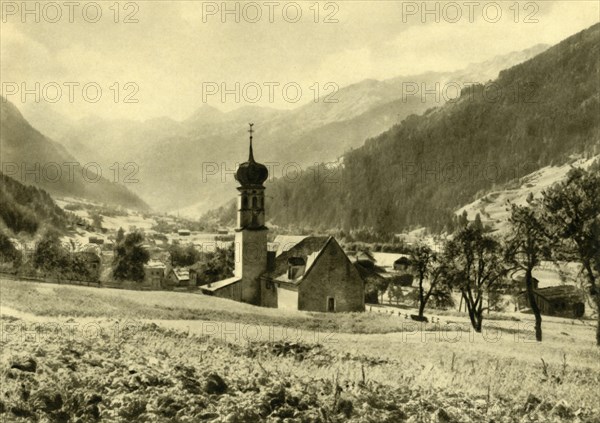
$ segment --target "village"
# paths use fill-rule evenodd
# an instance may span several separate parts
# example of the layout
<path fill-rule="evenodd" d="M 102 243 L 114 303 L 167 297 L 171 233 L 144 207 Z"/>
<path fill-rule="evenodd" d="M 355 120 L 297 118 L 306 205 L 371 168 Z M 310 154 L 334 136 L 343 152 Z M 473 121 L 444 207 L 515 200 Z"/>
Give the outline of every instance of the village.
<path fill-rule="evenodd" d="M 166 290 L 219 297 L 265 307 L 292 310 L 324 312 L 360 312 L 384 305 L 405 310 L 403 315 L 422 320 L 426 301 L 429 308 L 468 313 L 468 306 L 463 289 L 449 286 L 436 286 L 437 278 L 430 269 L 419 275 L 421 263 L 416 252 L 425 248 L 431 256 L 442 254 L 444 239 L 421 230 L 394 235 L 392 243 L 366 243 L 338 240 L 334 234 L 291 235 L 286 233 L 271 234 L 266 225 L 264 187 L 268 172 L 265 166 L 255 161 L 252 143 L 254 130 L 250 124 L 249 157 L 237 170 L 236 177 L 238 183 L 237 228 L 228 228 L 214 224 L 205 224 L 171 215 L 157 215 L 114 208 L 73 199 L 58 199 L 57 203 L 75 216 L 74 223 L 62 237 L 55 240 L 72 265 L 65 266 L 73 271 L 36 263 L 42 241 L 11 240 L 21 257 L 18 271 L 9 261 L 3 262 L 2 272 L 34 280 L 112 288 L 154 291 Z M 542 315 L 579 319 L 586 315 L 586 295 L 573 281 L 582 268 L 578 263 L 558 263 L 542 259 L 532 279 L 536 305 Z M 531 312 L 524 269 L 514 268 L 491 288 L 477 290 L 479 304 L 489 312 Z M 125 263 L 125 272 L 117 276 L 117 245 L 129 233 L 138 237 L 131 247 L 139 259 Z M 139 268 L 134 277 L 128 273 L 130 266 Z M 409 314 L 420 308 L 419 315 Z"/>

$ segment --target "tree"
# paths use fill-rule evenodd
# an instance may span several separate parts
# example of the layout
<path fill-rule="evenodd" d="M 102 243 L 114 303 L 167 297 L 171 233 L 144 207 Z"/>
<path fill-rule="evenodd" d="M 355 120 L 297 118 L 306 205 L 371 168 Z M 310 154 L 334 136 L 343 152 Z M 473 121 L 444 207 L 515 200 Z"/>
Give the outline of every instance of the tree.
<path fill-rule="evenodd" d="M 526 293 L 530 306 L 535 317 L 535 327 L 536 341 L 542 342 L 542 321 L 541 312 L 537 302 L 534 290 L 533 271 L 535 267 L 539 265 L 541 258 L 549 255 L 548 247 L 550 238 L 544 223 L 539 215 L 541 213 L 535 207 L 535 200 L 531 198 L 528 200 L 533 207 L 525 206 L 511 205 L 511 214 L 509 221 L 512 230 L 511 234 L 507 240 L 506 256 L 508 261 L 513 265 L 515 269 L 522 269 L 525 273 L 525 277 Z"/>
<path fill-rule="evenodd" d="M 116 237 L 116 241 L 115 239 L 116 244 L 117 244 L 123 241 L 124 237 L 125 237 L 125 233 L 122 227 L 120 227 L 117 232 Z"/>
<path fill-rule="evenodd" d="M 233 272 L 235 263 L 234 252 L 234 247 L 233 245 L 227 248 L 217 248 L 215 252 L 212 252 L 201 255 L 200 259 L 194 266 L 199 279 L 198 281 L 200 285 L 207 284 L 233 276 Z"/>
<path fill-rule="evenodd" d="M 125 280 L 142 281 L 144 278 L 144 265 L 149 261 L 150 255 L 147 249 L 143 247 L 144 236 L 141 232 L 135 231 L 121 237 L 117 236 L 117 241 L 120 237 L 122 239 L 115 244 L 113 267 L 113 277 L 118 280 Z"/>
<path fill-rule="evenodd" d="M 484 294 L 502 277 L 506 274 L 507 270 L 503 265 L 503 259 L 499 242 L 489 235 L 484 233 L 483 229 L 477 225 L 470 224 L 458 231 L 451 240 L 447 242 L 444 255 L 444 276 L 450 285 L 458 288 L 466 305 L 471 323 L 476 332 L 481 332 L 483 317 L 483 311 L 487 308 L 483 307 Z"/>
<path fill-rule="evenodd" d="M 91 212 L 92 223 L 94 227 L 95 228 L 99 230 L 102 229 L 103 217 L 99 212 L 93 211 L 95 212 Z"/>
<path fill-rule="evenodd" d="M 389 287 L 390 281 L 388 278 L 382 278 L 377 278 L 375 281 L 375 287 L 380 297 L 380 304 L 383 304 L 383 296 Z"/>
<path fill-rule="evenodd" d="M 401 281 L 399 278 L 392 278 L 390 282 L 389 281 L 388 293 L 390 300 L 394 300 L 398 306 L 400 300 L 402 300 L 404 296 L 402 289 L 402 286 Z"/>
<path fill-rule="evenodd" d="M 60 241 L 59 234 L 53 230 L 48 230 L 37 244 L 33 257 L 33 263 L 34 267 L 43 271 L 44 273 L 52 275 L 60 280 L 70 269 L 70 254 L 63 246 Z"/>
<path fill-rule="evenodd" d="M 556 260 L 576 260 L 582 264 L 582 271 L 587 281 L 586 288 L 596 305 L 597 319 L 596 343 L 600 347 L 600 288 L 597 283 L 600 276 L 600 164 L 597 160 L 588 170 L 577 168 L 572 169 L 568 174 L 566 180 L 555 185 L 543 192 L 542 200 L 545 216 L 557 238 L 562 241 L 562 248 L 556 248 L 554 256 Z"/>
<path fill-rule="evenodd" d="M 199 251 L 191 244 L 184 247 L 178 243 L 174 243 L 170 246 L 169 251 L 171 258 L 171 265 L 175 267 L 190 266 L 200 260 L 201 255 Z"/>
<path fill-rule="evenodd" d="M 418 320 L 424 320 L 424 309 L 432 294 L 439 284 L 442 279 L 442 267 L 439 263 L 438 255 L 425 245 L 419 245 L 410 253 L 410 266 L 418 281 L 418 305 L 419 303 Z M 427 279 L 429 287 L 425 290 L 424 283 Z"/>
<path fill-rule="evenodd" d="M 0 263 L 4 262 L 8 262 L 12 264 L 13 268 L 19 267 L 22 261 L 22 253 L 15 246 L 11 240 L 7 235 L 0 231 Z"/>

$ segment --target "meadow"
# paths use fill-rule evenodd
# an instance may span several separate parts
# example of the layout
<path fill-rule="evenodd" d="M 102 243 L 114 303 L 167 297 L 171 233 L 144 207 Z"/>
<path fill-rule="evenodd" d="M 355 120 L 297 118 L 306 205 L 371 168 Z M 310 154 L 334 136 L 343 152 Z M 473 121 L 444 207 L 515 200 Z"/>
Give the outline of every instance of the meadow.
<path fill-rule="evenodd" d="M 302 313 L 259 308 L 211 297 L 186 293 L 129 291 L 0 280 L 0 296 L 2 335 L 0 421 L 231 422 L 459 422 L 600 422 L 600 349 L 594 345 L 594 322 L 544 319 L 544 343 L 533 342 L 529 315 L 484 321 L 485 333 L 472 333 L 460 315 L 445 315 L 424 326 L 407 320 L 403 316 L 372 312 L 347 314 Z"/>

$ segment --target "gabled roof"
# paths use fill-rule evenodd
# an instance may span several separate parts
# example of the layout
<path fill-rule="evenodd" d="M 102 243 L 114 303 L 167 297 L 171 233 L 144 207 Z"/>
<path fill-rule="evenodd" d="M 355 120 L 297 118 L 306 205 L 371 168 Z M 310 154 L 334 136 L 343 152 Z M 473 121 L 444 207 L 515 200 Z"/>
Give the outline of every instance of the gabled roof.
<path fill-rule="evenodd" d="M 582 300 L 582 295 L 580 291 L 576 286 L 570 285 L 559 285 L 550 287 L 535 289 L 535 293 L 549 301 L 554 300 L 560 299 L 575 300 Z"/>
<path fill-rule="evenodd" d="M 155 260 L 151 259 L 143 266 L 147 268 L 165 269 L 166 267 L 166 265 L 162 262 L 158 260 Z"/>
<path fill-rule="evenodd" d="M 318 252 L 315 252 L 308 256 L 307 262 L 306 269 L 303 275 L 300 279 L 304 279 L 310 272 L 314 267 L 314 266 L 318 261 L 322 254 L 330 243 L 333 242 L 331 241 L 336 242 L 334 238 L 335 237 L 330 236 L 322 247 Z"/>
<path fill-rule="evenodd" d="M 287 276 L 287 272 L 276 276 L 273 279 L 279 282 L 282 282 L 294 285 L 299 285 L 308 277 L 311 272 L 317 265 L 324 252 L 330 245 L 335 244 L 342 253 L 350 265 L 355 266 L 350 260 L 339 244 L 337 242 L 333 236 L 329 236 L 319 250 L 315 251 L 308 255 L 307 260 L 306 269 L 303 275 L 298 278 L 294 280 L 290 280 Z"/>
<path fill-rule="evenodd" d="M 405 254 L 395 253 L 377 252 L 372 253 L 372 254 L 376 262 L 379 266 L 388 267 L 393 267 L 395 262 L 403 258 L 409 259 L 409 256 Z"/>
<path fill-rule="evenodd" d="M 317 260 L 321 253 L 326 247 L 328 245 L 328 241 L 333 237 L 330 237 L 325 244 L 323 244 L 320 250 L 313 252 L 307 256 L 304 274 L 296 279 L 291 280 L 288 276 L 287 271 L 283 273 L 276 276 L 275 279 L 280 282 L 290 283 L 295 285 L 299 284 L 313 266 Z M 299 257 L 292 257 L 297 259 Z"/>
<path fill-rule="evenodd" d="M 189 280 L 189 269 L 181 268 L 173 268 L 172 271 L 178 281 L 185 281 Z"/>
<path fill-rule="evenodd" d="M 284 252 L 289 250 L 308 237 L 308 236 L 284 235 L 277 235 L 273 243 L 273 248 L 275 248 L 276 256 L 280 255 Z"/>
<path fill-rule="evenodd" d="M 374 264 L 372 266 L 368 266 L 363 262 L 357 261 L 353 264 L 363 279 L 370 278 L 382 279 L 385 278 L 385 270 Z"/>

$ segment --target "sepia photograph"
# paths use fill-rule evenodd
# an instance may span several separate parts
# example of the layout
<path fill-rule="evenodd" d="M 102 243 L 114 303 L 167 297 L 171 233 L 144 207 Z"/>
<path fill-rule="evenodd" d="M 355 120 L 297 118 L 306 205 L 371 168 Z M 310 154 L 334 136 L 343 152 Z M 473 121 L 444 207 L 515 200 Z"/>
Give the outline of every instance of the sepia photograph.
<path fill-rule="evenodd" d="M 0 423 L 600 423 L 600 4 L 597 0 L 475 1 L 329 0 L 140 0 L 0 1 Z"/>

